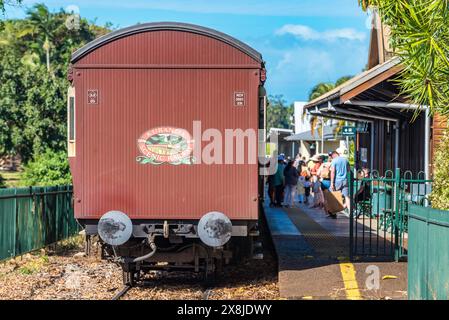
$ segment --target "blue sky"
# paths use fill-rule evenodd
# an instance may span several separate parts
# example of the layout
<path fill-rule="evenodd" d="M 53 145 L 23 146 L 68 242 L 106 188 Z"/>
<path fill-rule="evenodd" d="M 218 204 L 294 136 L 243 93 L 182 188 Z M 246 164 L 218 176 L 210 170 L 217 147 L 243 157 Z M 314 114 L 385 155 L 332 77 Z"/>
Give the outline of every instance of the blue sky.
<path fill-rule="evenodd" d="M 356 0 L 229 0 L 225 1 L 207 0 L 133 0 L 124 1 L 102 0 L 55 0 L 41 1 L 25 0 L 21 8 L 7 8 L 6 18 L 19 18 L 24 16 L 24 8 L 38 2 L 43 2 L 52 10 L 74 6 L 78 7 L 81 15 L 100 24 L 111 22 L 117 27 L 124 27 L 138 23 L 160 21 L 175 21 L 193 23 L 213 28 L 231 35 L 245 42 L 261 52 L 267 64 L 268 78 L 266 87 L 269 94 L 282 94 L 288 102 L 307 100 L 311 88 L 318 82 L 334 81 L 343 75 L 355 75 L 365 67 L 367 61 L 370 30 L 367 26 L 368 15 L 359 8 Z"/>

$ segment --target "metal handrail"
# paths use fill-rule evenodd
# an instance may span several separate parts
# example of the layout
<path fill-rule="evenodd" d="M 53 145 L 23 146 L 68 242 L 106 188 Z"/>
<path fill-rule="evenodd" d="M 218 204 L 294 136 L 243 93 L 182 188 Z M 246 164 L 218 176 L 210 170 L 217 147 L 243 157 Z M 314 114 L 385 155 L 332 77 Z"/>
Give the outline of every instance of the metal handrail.
<path fill-rule="evenodd" d="M 29 198 L 37 196 L 42 196 L 60 194 L 64 194 L 73 193 L 73 190 L 61 190 L 63 191 L 58 191 L 42 192 L 26 194 L 18 194 L 14 195 L 0 196 L 0 200 L 8 199 L 25 198 Z"/>

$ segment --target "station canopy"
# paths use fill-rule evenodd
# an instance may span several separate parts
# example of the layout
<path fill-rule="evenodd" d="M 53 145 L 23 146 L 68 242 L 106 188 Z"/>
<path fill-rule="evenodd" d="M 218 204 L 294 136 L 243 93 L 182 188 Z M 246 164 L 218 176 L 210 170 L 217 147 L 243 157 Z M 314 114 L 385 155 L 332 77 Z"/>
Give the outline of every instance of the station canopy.
<path fill-rule="evenodd" d="M 395 57 L 358 75 L 327 93 L 309 102 L 305 107 L 308 112 L 313 115 L 336 119 L 359 122 L 378 120 L 393 121 L 409 119 L 413 112 L 420 106 L 414 106 L 408 103 L 405 97 L 401 94 L 400 89 L 396 81 L 400 77 L 400 73 L 403 68 L 399 57 Z"/>
<path fill-rule="evenodd" d="M 322 136 L 317 127 L 313 131 L 311 130 L 296 134 L 285 138 L 285 140 L 290 141 L 320 141 L 322 140 Z M 337 126 L 333 125 L 331 126 L 324 126 L 323 137 L 326 141 L 330 141 L 335 140 L 338 138 L 342 138 L 340 134 L 336 135 Z"/>

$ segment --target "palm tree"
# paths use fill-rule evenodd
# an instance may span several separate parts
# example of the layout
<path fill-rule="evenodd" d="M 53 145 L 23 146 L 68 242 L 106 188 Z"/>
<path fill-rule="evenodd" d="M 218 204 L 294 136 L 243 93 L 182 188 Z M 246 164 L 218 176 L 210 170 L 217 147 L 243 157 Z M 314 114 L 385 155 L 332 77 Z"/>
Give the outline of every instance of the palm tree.
<path fill-rule="evenodd" d="M 5 5 L 18 5 L 22 3 L 22 0 L 0 0 L 0 11 L 4 13 L 5 11 Z"/>
<path fill-rule="evenodd" d="M 18 21 L 8 20 L 3 22 L 2 27 L 0 33 L 0 47 L 15 47 L 20 43 L 20 39 L 29 34 L 30 29 L 22 25 Z"/>
<path fill-rule="evenodd" d="M 353 77 L 349 76 L 344 76 L 340 78 L 334 83 L 320 83 L 313 87 L 309 95 L 309 102 L 323 95 L 341 85 Z M 312 134 L 314 134 L 316 128 L 320 136 L 324 133 L 322 131 L 324 125 L 329 119 L 312 115 L 309 120 L 310 122 Z M 342 128 L 345 124 L 345 121 L 338 121 L 334 133 L 336 136 L 340 132 Z M 306 111 L 304 110 L 304 117 Z"/>
<path fill-rule="evenodd" d="M 46 62 L 48 73 L 51 69 L 50 62 L 52 42 L 54 37 L 54 33 L 57 28 L 57 22 L 54 16 L 49 11 L 47 7 L 43 4 L 35 4 L 33 8 L 27 11 L 28 18 L 30 22 L 30 26 L 32 29 L 32 33 L 38 35 L 41 41 L 42 47 L 44 49 L 46 57 Z"/>
<path fill-rule="evenodd" d="M 315 86 L 312 89 L 309 95 L 309 101 L 311 101 L 321 96 L 335 88 L 335 84 L 333 83 L 320 83 Z"/>
<path fill-rule="evenodd" d="M 401 94 L 409 97 L 412 103 L 421 106 L 429 106 L 431 112 L 449 115 L 449 81 L 447 81 L 449 73 L 449 11 L 448 0 L 417 0 L 409 1 L 387 0 L 358 0 L 363 10 L 367 10 L 370 6 L 376 8 L 380 15 L 383 24 L 389 26 L 390 32 L 390 40 L 396 55 L 400 57 L 403 70 L 397 82 L 401 89 Z"/>

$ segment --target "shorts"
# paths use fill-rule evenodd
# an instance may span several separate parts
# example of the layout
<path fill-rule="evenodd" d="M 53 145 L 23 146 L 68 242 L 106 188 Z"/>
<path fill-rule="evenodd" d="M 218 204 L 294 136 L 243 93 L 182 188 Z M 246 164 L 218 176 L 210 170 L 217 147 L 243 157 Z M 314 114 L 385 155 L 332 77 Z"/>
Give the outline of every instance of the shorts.
<path fill-rule="evenodd" d="M 333 191 L 341 191 L 343 196 L 345 197 L 349 197 L 349 191 L 348 182 L 345 178 L 345 180 L 336 180 L 335 183 L 335 190 Z"/>
<path fill-rule="evenodd" d="M 323 181 L 321 183 L 321 187 L 323 191 L 326 190 L 330 189 L 330 184 L 331 186 L 330 180 L 323 179 Z"/>
<path fill-rule="evenodd" d="M 311 196 L 310 195 L 311 188 L 309 187 L 305 187 L 305 196 L 307 197 Z"/>

